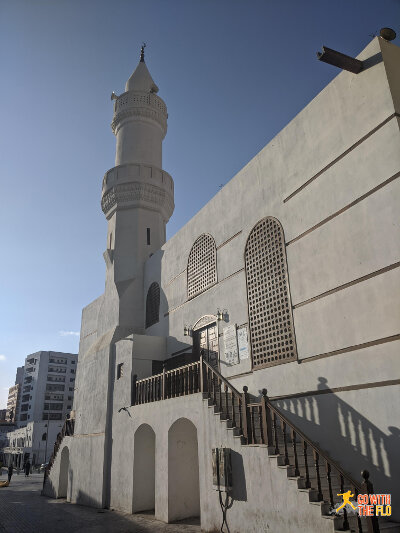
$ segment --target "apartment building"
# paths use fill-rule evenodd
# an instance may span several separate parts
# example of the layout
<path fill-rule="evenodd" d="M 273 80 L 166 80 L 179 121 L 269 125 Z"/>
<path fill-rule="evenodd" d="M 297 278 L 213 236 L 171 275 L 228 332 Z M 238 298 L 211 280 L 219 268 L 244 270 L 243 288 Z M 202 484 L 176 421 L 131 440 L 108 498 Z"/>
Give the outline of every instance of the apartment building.
<path fill-rule="evenodd" d="M 45 420 L 63 420 L 72 407 L 75 383 L 75 376 L 77 360 L 77 354 L 48 351 L 40 351 L 25 357 L 24 373 L 20 398 L 18 423 L 19 427 L 25 426 L 30 422 L 37 422 Z"/>
<path fill-rule="evenodd" d="M 9 422 L 15 423 L 18 418 L 19 414 L 19 410 L 20 398 L 24 373 L 24 366 L 17 368 L 15 383 L 12 387 L 9 388 L 8 400 L 7 401 L 6 420 Z"/>

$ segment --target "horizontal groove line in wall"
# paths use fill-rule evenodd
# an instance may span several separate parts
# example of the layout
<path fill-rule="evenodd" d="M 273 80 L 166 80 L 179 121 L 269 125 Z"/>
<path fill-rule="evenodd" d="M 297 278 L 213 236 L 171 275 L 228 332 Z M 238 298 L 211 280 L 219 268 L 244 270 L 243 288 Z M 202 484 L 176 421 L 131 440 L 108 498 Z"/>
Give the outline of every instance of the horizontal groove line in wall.
<path fill-rule="evenodd" d="M 168 310 L 168 312 L 164 314 L 164 317 L 168 316 L 171 313 L 182 307 L 188 303 L 190 301 L 192 301 L 206 292 L 217 285 L 225 281 L 243 271 L 244 271 L 244 268 L 241 269 L 222 279 L 218 281 L 200 293 L 197 294 L 189 299 L 178 306 L 174 308 Z"/>
<path fill-rule="evenodd" d="M 286 246 L 290 245 L 299 240 L 310 233 L 333 219 L 373 194 L 399 177 L 400 176 L 400 172 L 398 172 L 392 176 L 366 193 L 347 205 L 307 230 L 293 239 L 287 242 Z"/>
<path fill-rule="evenodd" d="M 185 268 L 183 271 L 178 274 L 174 277 L 168 282 L 167 283 L 165 287 L 169 286 L 171 284 L 180 276 L 187 271 L 186 270 Z"/>
<path fill-rule="evenodd" d="M 217 249 L 218 250 L 224 246 L 232 240 L 242 233 L 242 230 L 241 230 L 235 234 L 231 237 L 218 246 Z"/>
<path fill-rule="evenodd" d="M 305 188 L 327 170 L 343 158 L 354 149 L 361 144 L 385 125 L 391 120 L 396 117 L 400 116 L 398 113 L 394 113 L 386 119 L 351 146 L 322 169 L 314 175 L 302 185 L 294 191 L 282 201 L 285 203 Z"/>
<path fill-rule="evenodd" d="M 355 345 L 347 347 L 333 351 L 308 357 L 303 359 L 299 359 L 297 362 L 300 364 L 311 362 L 315 360 L 350 352 L 382 344 L 389 342 L 400 340 L 400 334 L 395 334 L 397 335 L 390 336 L 360 344 Z"/>
<path fill-rule="evenodd" d="M 220 280 L 218 283 L 221 283 L 225 281 L 226 280 L 227 280 L 241 272 L 244 271 L 244 268 L 242 268 L 237 271 L 226 277 Z"/>
<path fill-rule="evenodd" d="M 313 302 L 329 295 L 340 291 L 377 276 L 384 273 L 388 272 L 400 266 L 400 262 L 398 262 L 393 264 L 351 281 L 337 287 L 324 292 L 318 295 L 297 304 L 292 307 L 295 309 L 301 307 L 305 305 Z"/>
<path fill-rule="evenodd" d="M 388 386 L 399 385 L 400 383 L 400 379 L 396 379 L 394 380 L 390 380 L 360 384 L 338 387 L 322 389 L 291 394 L 287 395 L 270 397 L 269 399 L 274 401 L 283 400 L 288 400 L 302 397 L 313 396 L 349 391 L 382 387 Z"/>
<path fill-rule="evenodd" d="M 105 435 L 105 433 L 104 432 L 100 432 L 98 433 L 81 434 L 77 434 L 71 435 L 75 438 L 80 438 L 87 437 L 98 436 Z"/>

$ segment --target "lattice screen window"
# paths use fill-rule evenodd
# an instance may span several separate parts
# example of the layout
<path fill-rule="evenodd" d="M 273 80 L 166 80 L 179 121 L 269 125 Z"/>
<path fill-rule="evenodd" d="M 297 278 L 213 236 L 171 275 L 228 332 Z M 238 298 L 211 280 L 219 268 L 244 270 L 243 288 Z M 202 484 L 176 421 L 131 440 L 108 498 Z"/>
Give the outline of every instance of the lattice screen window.
<path fill-rule="evenodd" d="M 146 329 L 154 324 L 159 322 L 160 293 L 160 288 L 158 282 L 153 282 L 150 286 L 148 290 L 146 301 Z"/>
<path fill-rule="evenodd" d="M 251 232 L 246 245 L 245 258 L 249 315 L 249 326 L 252 350 L 253 368 L 261 368 L 289 362 L 297 359 L 297 355 L 288 278 L 284 234 L 281 225 L 275 218 L 267 217 L 258 223 Z"/>
<path fill-rule="evenodd" d="M 189 255 L 187 270 L 187 283 L 188 297 L 189 299 L 199 294 L 215 283 L 217 280 L 216 255 L 216 247 L 214 239 L 210 235 L 202 234 L 195 242 Z"/>

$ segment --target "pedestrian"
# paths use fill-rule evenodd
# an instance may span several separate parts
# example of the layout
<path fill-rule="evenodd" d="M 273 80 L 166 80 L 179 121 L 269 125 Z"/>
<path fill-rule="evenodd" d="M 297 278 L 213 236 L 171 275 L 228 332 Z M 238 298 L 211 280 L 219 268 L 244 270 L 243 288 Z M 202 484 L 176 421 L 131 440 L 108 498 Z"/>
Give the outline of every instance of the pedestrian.
<path fill-rule="evenodd" d="M 12 475 L 13 475 L 13 465 L 11 464 L 8 468 L 8 482 L 10 483 Z"/>
<path fill-rule="evenodd" d="M 28 477 L 30 472 L 31 465 L 29 461 L 29 459 L 25 464 L 25 477 Z"/>

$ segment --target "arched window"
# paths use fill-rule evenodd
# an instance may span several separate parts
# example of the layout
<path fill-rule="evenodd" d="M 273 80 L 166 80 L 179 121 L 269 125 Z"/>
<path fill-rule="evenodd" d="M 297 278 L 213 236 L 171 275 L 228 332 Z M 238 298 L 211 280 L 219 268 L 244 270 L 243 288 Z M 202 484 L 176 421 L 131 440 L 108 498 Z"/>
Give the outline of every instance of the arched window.
<path fill-rule="evenodd" d="M 150 286 L 148 290 L 146 301 L 146 328 L 147 328 L 159 322 L 160 293 L 160 288 L 158 282 L 153 282 Z"/>
<path fill-rule="evenodd" d="M 257 369 L 297 360 L 297 352 L 294 331 L 287 267 L 285 243 L 283 230 L 278 220 L 272 217 L 267 217 L 259 222 L 253 229 L 248 238 L 245 251 L 245 260 L 248 300 L 249 326 L 252 351 L 253 368 Z"/>
<path fill-rule="evenodd" d="M 187 270 L 187 283 L 188 299 L 192 298 L 216 283 L 217 279 L 216 256 L 216 247 L 214 239 L 209 235 L 203 234 L 195 241 L 189 254 Z"/>

